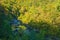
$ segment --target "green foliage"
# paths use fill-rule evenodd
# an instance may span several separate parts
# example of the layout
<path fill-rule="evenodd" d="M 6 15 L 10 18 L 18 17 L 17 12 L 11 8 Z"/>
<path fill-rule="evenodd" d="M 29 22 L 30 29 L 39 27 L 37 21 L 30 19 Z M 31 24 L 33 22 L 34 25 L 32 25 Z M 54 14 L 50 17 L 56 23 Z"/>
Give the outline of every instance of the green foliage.
<path fill-rule="evenodd" d="M 57 6 L 57 10 L 60 11 L 60 6 Z"/>
<path fill-rule="evenodd" d="M 2 6 L 0 6 L 1 9 L 0 9 L 0 39 L 5 39 L 6 40 L 10 38 L 9 35 L 11 35 L 12 32 L 11 32 L 11 28 L 8 22 L 8 19 L 5 13 L 4 12 L 6 10 Z M 3 9 L 4 9 L 4 10 Z M 3 12 L 2 12 L 3 11 Z"/>

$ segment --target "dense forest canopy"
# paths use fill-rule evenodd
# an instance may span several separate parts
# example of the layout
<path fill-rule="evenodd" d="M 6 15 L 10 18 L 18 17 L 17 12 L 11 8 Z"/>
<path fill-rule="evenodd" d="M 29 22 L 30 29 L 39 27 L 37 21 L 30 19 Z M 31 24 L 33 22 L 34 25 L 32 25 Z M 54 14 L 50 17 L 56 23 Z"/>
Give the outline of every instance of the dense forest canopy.
<path fill-rule="evenodd" d="M 0 39 L 3 40 L 60 40 L 60 0 L 0 0 Z"/>

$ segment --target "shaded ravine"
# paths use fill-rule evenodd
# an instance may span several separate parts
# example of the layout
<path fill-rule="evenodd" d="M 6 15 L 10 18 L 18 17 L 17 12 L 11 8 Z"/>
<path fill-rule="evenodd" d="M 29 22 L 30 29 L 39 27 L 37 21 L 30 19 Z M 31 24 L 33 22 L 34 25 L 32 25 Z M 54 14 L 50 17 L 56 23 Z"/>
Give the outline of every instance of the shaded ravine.
<path fill-rule="evenodd" d="M 13 19 L 11 22 L 11 26 L 12 24 L 15 25 L 16 29 L 12 32 L 15 32 L 12 34 L 18 35 L 20 35 L 20 39 L 18 40 L 22 40 L 22 36 L 25 34 L 29 36 L 29 40 L 38 40 L 34 38 L 36 38 L 35 34 L 36 36 L 37 33 L 41 33 L 40 32 L 40 30 L 35 29 L 31 28 L 28 24 L 21 23 L 23 22 L 21 20 Z M 52 36 L 54 37 L 49 36 L 51 35 L 46 35 L 44 40 L 48 40 L 51 39 L 55 40 L 59 40 L 59 38 L 57 37 Z M 21 33 L 19 33 L 19 27 L 20 25 L 24 25 L 27 29 L 25 30 Z M 17 33 L 18 34 L 16 34 L 16 33 Z M 38 31 L 39 31 L 39 32 L 38 32 Z"/>

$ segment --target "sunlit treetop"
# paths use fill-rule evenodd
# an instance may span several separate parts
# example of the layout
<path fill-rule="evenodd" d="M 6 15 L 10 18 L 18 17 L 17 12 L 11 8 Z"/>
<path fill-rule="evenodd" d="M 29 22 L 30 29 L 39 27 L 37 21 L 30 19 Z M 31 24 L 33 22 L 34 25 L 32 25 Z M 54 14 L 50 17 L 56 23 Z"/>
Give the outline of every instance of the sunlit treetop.
<path fill-rule="evenodd" d="M 17 14 L 21 16 L 18 17 L 19 20 L 22 20 L 23 23 L 29 23 L 31 20 L 36 21 L 38 22 L 42 20 L 48 22 L 48 23 L 52 23 L 53 20 L 57 18 L 58 15 L 60 15 L 60 0 L 44 0 L 46 1 L 42 0 L 1 0 L 0 3 L 1 5 L 5 7 L 5 9 L 12 13 L 13 15 L 14 13 L 17 17 Z M 19 13 L 21 14 L 18 14 Z M 56 17 L 56 15 L 57 15 L 57 16 Z"/>

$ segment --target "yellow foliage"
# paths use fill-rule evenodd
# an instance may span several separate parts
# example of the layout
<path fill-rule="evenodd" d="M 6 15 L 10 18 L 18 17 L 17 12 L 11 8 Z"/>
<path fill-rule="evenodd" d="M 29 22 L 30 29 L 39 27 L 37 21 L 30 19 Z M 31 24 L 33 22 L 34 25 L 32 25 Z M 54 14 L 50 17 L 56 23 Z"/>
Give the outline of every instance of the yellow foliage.
<path fill-rule="evenodd" d="M 19 28 L 23 29 L 21 30 L 26 30 L 26 27 L 24 26 L 19 26 Z"/>

